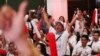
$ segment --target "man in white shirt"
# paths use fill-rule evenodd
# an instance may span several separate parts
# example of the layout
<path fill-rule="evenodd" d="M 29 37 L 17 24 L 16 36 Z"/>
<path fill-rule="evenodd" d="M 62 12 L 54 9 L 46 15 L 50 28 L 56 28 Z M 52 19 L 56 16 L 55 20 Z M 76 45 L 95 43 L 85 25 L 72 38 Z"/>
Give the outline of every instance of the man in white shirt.
<path fill-rule="evenodd" d="M 69 32 L 68 34 L 68 29 L 66 29 L 68 28 L 64 29 L 64 25 L 62 21 L 58 21 L 55 23 L 55 27 L 53 28 L 50 24 L 46 13 L 43 9 L 42 14 L 43 15 L 47 28 L 50 30 L 48 31 L 54 33 L 56 41 L 57 47 L 57 52 L 58 50 L 57 54 L 58 52 L 58 56 L 70 55 L 70 52 L 69 47 L 67 42 L 68 40 Z"/>
<path fill-rule="evenodd" d="M 56 41 L 57 47 L 57 52 L 58 50 L 57 54 L 58 52 L 58 56 L 64 56 L 65 55 L 70 56 L 70 51 L 69 47 L 68 42 L 69 33 L 73 24 L 74 24 L 77 17 L 76 15 L 72 20 L 71 23 L 68 23 L 68 19 L 66 19 L 66 29 L 64 29 L 64 23 L 61 21 L 57 21 L 55 24 L 54 28 L 50 25 L 47 15 L 47 14 L 43 8 L 42 10 L 42 14 L 44 18 L 44 20 L 48 29 L 50 30 L 48 31 L 54 33 Z"/>
<path fill-rule="evenodd" d="M 93 39 L 90 44 L 89 44 L 92 49 L 92 55 L 95 56 L 100 53 L 100 39 L 99 41 L 100 32 L 98 31 L 94 31 L 93 35 Z"/>
<path fill-rule="evenodd" d="M 81 44 L 82 42 L 81 46 L 78 46 L 74 47 L 74 49 L 72 55 L 73 56 L 91 56 L 91 49 L 87 44 L 89 40 L 88 36 L 86 35 L 82 35 L 81 40 Z"/>
<path fill-rule="evenodd" d="M 41 37 L 37 27 L 38 22 L 38 18 L 37 20 L 35 13 L 35 10 L 30 10 L 29 12 L 29 16 L 27 15 L 25 16 L 27 29 L 29 30 L 29 32 L 30 36 L 34 42 L 36 41 L 34 36 L 33 38 L 34 34 L 36 34 L 39 39 Z"/>
<path fill-rule="evenodd" d="M 68 42 L 67 44 L 69 34 L 66 28 L 66 31 L 62 30 L 63 28 L 64 30 L 64 26 L 61 27 L 61 23 L 59 22 L 58 21 L 55 27 L 57 28 L 55 29 L 52 27 L 49 28 L 49 32 L 51 32 L 55 34 L 57 47 L 58 52 L 58 56 L 69 55 L 70 55 L 70 50 L 67 49 L 69 49 Z M 57 32 L 58 29 L 59 32 Z"/>

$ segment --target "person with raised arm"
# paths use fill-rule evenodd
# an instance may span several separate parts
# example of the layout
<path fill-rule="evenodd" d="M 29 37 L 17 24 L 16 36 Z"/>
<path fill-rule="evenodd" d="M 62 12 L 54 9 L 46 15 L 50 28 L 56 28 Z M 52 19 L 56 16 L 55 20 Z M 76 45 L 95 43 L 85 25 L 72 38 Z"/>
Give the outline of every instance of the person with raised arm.
<path fill-rule="evenodd" d="M 67 55 L 69 56 L 70 54 L 69 46 L 67 41 L 68 41 L 69 34 L 70 32 L 70 28 L 74 23 L 76 19 L 76 18 L 75 16 L 70 24 L 68 23 L 68 19 L 66 19 L 66 28 L 64 30 L 64 26 L 63 22 L 58 20 L 59 21 L 55 22 L 55 26 L 53 27 L 51 26 L 48 19 L 47 14 L 44 9 L 43 7 L 42 11 L 42 15 L 44 18 L 44 20 L 48 29 L 49 29 L 49 34 L 50 32 L 53 33 L 55 36 L 57 47 L 57 52 L 58 50 L 57 54 L 58 52 L 58 56 L 62 56 Z"/>

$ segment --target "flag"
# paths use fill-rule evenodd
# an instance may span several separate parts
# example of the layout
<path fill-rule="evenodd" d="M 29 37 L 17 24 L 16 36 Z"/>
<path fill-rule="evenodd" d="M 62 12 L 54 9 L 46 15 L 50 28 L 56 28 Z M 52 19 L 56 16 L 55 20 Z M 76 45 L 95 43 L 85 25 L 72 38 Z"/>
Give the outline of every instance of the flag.
<path fill-rule="evenodd" d="M 94 26 L 95 23 L 96 25 L 98 21 L 97 17 L 98 19 L 97 14 L 98 14 L 97 11 L 98 13 L 97 8 L 95 8 L 93 12 L 91 25 Z"/>
<path fill-rule="evenodd" d="M 58 56 L 57 51 L 56 42 L 55 35 L 53 33 L 49 33 L 48 32 L 47 37 L 49 43 L 50 51 L 50 56 Z"/>

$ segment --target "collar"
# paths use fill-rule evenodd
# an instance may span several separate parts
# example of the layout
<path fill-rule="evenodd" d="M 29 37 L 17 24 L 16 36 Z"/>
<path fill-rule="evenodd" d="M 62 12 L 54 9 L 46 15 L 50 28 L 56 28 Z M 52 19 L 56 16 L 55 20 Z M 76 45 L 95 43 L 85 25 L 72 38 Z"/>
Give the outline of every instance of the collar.
<path fill-rule="evenodd" d="M 61 35 L 63 32 L 64 31 L 60 32 L 56 32 L 57 35 Z"/>

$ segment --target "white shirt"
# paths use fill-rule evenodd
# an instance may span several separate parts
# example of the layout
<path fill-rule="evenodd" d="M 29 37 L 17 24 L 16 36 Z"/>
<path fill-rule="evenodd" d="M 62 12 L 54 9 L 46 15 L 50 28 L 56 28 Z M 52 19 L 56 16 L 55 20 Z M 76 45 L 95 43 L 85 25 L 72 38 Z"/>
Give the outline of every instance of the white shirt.
<path fill-rule="evenodd" d="M 84 21 L 82 21 L 76 20 L 75 25 L 75 32 L 80 32 L 78 33 L 82 34 L 84 27 Z M 80 24 L 82 28 L 80 30 Z"/>
<path fill-rule="evenodd" d="M 76 19 L 75 26 L 75 32 L 79 32 L 79 22 L 81 21 L 77 20 Z"/>
<path fill-rule="evenodd" d="M 76 46 L 73 50 L 72 56 L 75 55 L 79 55 L 81 52 L 81 55 L 79 56 L 91 56 L 91 48 L 87 46 L 84 48 L 81 46 Z"/>
<path fill-rule="evenodd" d="M 67 44 L 69 34 L 67 30 L 63 32 L 61 36 L 56 42 L 57 46 L 58 56 L 62 56 L 66 54 L 66 55 L 70 55 L 70 50 L 69 49 L 68 42 Z M 50 32 L 54 33 L 55 37 L 56 40 L 60 35 L 58 34 L 56 34 L 56 30 L 52 27 L 49 28 L 49 32 Z"/>
<path fill-rule="evenodd" d="M 8 52 L 7 55 L 8 56 L 13 56 L 15 55 Z"/>
<path fill-rule="evenodd" d="M 32 32 L 37 34 L 38 35 L 36 36 L 40 38 L 41 36 L 39 31 L 38 30 L 37 26 L 38 20 L 37 19 L 33 19 L 31 22 L 34 28 L 33 30 L 34 31 Z"/>
<path fill-rule="evenodd" d="M 32 19 L 31 22 L 26 22 L 27 29 L 33 28 L 31 27 L 33 26 L 34 29 L 34 27 L 37 27 L 38 19 Z M 33 32 L 34 34 L 35 32 L 35 30 L 33 29 Z M 32 24 L 32 26 L 30 25 Z"/>
<path fill-rule="evenodd" d="M 98 42 L 93 42 L 92 46 L 92 50 L 98 52 L 96 51 L 100 50 L 100 41 L 96 41 Z"/>
<path fill-rule="evenodd" d="M 76 40 L 77 36 L 73 34 L 69 39 L 68 42 L 71 43 L 72 47 L 74 47 L 76 45 L 77 41 Z"/>

